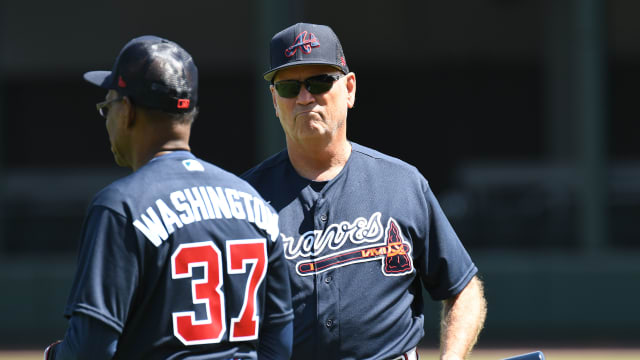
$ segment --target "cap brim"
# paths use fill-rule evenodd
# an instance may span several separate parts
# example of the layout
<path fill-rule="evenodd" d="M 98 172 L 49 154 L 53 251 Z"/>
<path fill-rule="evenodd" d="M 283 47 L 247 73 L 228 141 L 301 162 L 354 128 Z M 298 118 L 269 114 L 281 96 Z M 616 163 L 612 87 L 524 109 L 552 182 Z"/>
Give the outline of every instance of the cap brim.
<path fill-rule="evenodd" d="M 269 71 L 263 74 L 264 79 L 271 82 L 277 71 L 281 70 L 285 68 L 296 66 L 307 65 L 327 65 L 336 68 L 337 70 L 344 71 L 341 67 L 333 63 L 324 62 L 315 60 L 308 60 L 304 61 L 298 61 L 284 64 Z"/>
<path fill-rule="evenodd" d="M 111 71 L 91 71 L 84 74 L 83 76 L 85 80 L 93 84 L 106 89 L 111 89 Z"/>

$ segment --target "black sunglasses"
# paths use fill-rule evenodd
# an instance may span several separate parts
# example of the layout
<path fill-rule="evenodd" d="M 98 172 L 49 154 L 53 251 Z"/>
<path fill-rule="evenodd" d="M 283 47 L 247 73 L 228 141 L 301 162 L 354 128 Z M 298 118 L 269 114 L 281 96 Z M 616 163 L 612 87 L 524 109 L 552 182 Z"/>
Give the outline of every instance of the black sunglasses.
<path fill-rule="evenodd" d="M 284 80 L 273 83 L 278 95 L 285 98 L 294 98 L 299 94 L 301 87 L 304 83 L 305 88 L 312 94 L 316 95 L 324 93 L 328 91 L 332 88 L 333 83 L 345 75 L 337 75 L 323 74 L 307 78 L 303 81 L 293 80 Z"/>
<path fill-rule="evenodd" d="M 118 101 L 124 99 L 122 98 L 124 97 L 121 96 L 108 100 L 95 104 L 98 112 L 102 117 L 106 118 L 108 113 L 109 107 L 109 105 L 113 102 Z"/>

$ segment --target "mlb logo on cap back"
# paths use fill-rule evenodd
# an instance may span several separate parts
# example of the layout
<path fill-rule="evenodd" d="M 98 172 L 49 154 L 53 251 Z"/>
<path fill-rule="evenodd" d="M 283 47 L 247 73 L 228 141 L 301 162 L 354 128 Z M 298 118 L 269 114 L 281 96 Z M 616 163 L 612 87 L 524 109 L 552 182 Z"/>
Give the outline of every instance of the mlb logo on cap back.
<path fill-rule="evenodd" d="M 301 65 L 322 64 L 332 66 L 346 74 L 349 72 L 341 44 L 332 29 L 329 26 L 304 23 L 298 23 L 287 28 L 273 36 L 270 45 L 270 61 L 271 69 L 264 74 L 264 79 L 271 82 L 277 71 L 292 66 Z"/>

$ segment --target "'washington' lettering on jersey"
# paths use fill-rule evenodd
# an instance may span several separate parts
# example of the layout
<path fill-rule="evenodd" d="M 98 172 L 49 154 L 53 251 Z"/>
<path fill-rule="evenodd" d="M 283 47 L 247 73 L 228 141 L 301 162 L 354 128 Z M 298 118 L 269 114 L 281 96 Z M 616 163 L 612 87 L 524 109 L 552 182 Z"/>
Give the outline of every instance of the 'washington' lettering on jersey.
<path fill-rule="evenodd" d="M 230 188 L 226 188 L 206 186 L 200 186 L 174 191 L 168 195 L 171 207 L 160 198 L 155 201 L 155 207 L 151 206 L 146 209 L 146 214 L 142 213 L 139 218 L 134 220 L 133 225 L 143 233 L 147 239 L 153 243 L 156 247 L 161 245 L 176 229 L 192 223 L 210 219 L 233 218 L 240 220 L 246 220 L 255 224 L 260 228 L 268 232 L 273 242 L 278 238 L 278 215 L 270 210 L 262 200 L 250 194 Z"/>

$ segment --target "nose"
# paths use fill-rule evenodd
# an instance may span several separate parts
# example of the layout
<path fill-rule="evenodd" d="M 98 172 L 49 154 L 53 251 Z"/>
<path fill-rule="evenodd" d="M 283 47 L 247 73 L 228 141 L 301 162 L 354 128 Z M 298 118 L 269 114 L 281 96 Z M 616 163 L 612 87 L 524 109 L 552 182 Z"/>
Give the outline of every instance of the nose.
<path fill-rule="evenodd" d="M 299 104 L 308 104 L 314 101 L 315 101 L 314 95 L 310 93 L 305 86 L 301 86 L 301 88 L 296 100 Z"/>

